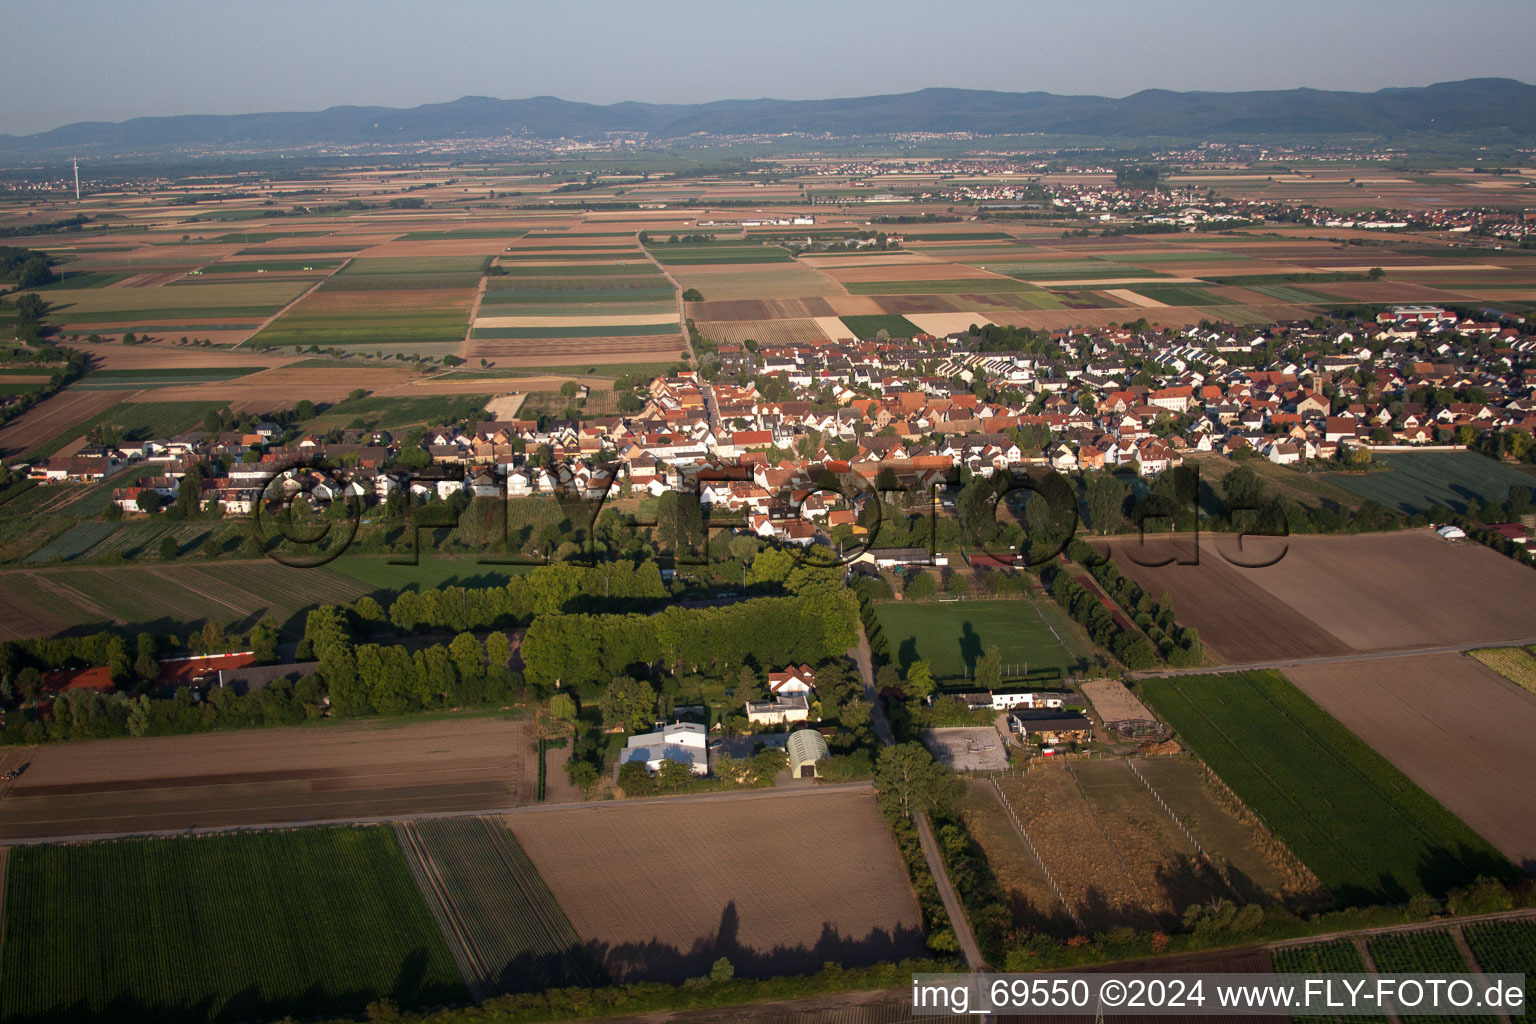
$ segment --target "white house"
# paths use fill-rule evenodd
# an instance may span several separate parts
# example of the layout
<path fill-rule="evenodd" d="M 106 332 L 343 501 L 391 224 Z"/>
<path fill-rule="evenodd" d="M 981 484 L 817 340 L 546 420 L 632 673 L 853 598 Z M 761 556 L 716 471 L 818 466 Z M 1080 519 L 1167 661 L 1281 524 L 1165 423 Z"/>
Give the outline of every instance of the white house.
<path fill-rule="evenodd" d="M 707 735 L 705 726 L 691 723 L 673 723 L 662 726 L 658 731 L 631 736 L 626 744 L 621 763 L 642 763 L 651 771 L 659 770 L 663 761 L 668 760 L 688 764 L 696 775 L 708 775 Z"/>
<path fill-rule="evenodd" d="M 746 701 L 745 708 L 747 719 L 752 725 L 773 725 L 806 721 L 809 716 L 809 702 L 806 694 L 795 694 L 787 696 L 777 696 L 769 701 Z"/>

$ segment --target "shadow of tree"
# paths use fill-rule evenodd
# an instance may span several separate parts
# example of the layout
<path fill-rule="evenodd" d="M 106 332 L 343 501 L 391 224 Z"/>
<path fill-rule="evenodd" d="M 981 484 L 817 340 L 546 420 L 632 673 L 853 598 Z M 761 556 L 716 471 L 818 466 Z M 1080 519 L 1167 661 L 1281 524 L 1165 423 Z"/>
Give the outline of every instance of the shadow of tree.
<path fill-rule="evenodd" d="M 674 983 L 708 974 L 712 964 L 722 957 L 728 959 L 739 977 L 762 978 L 817 971 L 829 962 L 851 967 L 924 955 L 927 946 L 920 928 L 899 926 L 891 930 L 875 928 L 861 938 L 843 935 L 832 922 L 823 922 L 818 940 L 808 945 L 777 945 L 764 949 L 746 945 L 741 942 L 741 919 L 734 899 L 723 906 L 718 925 L 712 934 L 697 939 L 685 950 L 656 939 L 645 942 L 606 943 L 593 941 L 589 949 L 616 982 L 657 981 Z M 780 884 L 771 879 L 748 881 L 748 884 Z"/>

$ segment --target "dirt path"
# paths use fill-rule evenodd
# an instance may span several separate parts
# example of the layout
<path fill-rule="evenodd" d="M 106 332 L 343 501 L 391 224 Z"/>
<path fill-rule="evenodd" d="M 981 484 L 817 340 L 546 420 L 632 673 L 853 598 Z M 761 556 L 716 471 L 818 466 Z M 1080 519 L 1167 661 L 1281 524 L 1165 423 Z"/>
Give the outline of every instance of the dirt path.
<path fill-rule="evenodd" d="M 483 274 L 479 281 L 474 299 L 470 307 L 463 339 L 457 354 L 462 359 L 467 359 L 466 353 L 471 340 L 472 333 L 487 289 L 488 277 Z"/>

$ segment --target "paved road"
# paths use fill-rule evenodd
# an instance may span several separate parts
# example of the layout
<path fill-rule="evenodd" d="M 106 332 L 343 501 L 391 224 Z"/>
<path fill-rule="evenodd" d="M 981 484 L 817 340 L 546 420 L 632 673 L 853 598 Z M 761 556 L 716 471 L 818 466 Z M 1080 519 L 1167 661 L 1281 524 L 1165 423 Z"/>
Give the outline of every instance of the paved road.
<path fill-rule="evenodd" d="M 1131 679 L 1141 679 L 1191 675 L 1216 674 L 1246 670 L 1277 669 L 1306 665 L 1357 662 L 1420 655 L 1459 653 L 1492 647 L 1536 645 L 1536 636 L 1500 641 L 1487 641 L 1450 645 L 1400 648 L 1343 655 L 1315 656 L 1257 662 L 1232 663 L 1223 665 L 1192 668 L 1151 670 L 1129 673 L 1127 677 Z"/>

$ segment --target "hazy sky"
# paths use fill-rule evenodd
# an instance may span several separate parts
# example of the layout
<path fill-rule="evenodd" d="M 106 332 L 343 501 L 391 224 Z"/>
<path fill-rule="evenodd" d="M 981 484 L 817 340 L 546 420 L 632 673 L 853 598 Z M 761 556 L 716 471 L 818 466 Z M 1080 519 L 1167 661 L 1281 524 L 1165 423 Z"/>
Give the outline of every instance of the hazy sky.
<path fill-rule="evenodd" d="M 1066 2 L 799 0 L 487 0 L 394 2 L 181 0 L 5 0 L 0 15 L 6 37 L 0 79 L 9 101 L 0 112 L 0 132 L 22 135 L 77 121 L 121 121 L 135 116 L 320 109 L 339 104 L 410 106 L 473 94 L 509 98 L 543 95 L 600 103 L 620 101 L 691 102 L 730 98 L 821 98 L 900 92 L 935 86 L 1122 96 L 1146 88 L 1231 90 L 1306 87 L 1365 90 L 1486 76 L 1536 81 L 1536 1 L 1514 0 L 1077 0 Z"/>

